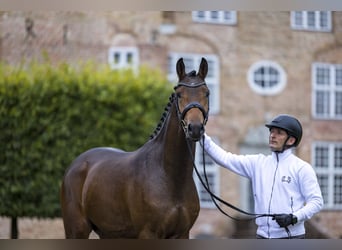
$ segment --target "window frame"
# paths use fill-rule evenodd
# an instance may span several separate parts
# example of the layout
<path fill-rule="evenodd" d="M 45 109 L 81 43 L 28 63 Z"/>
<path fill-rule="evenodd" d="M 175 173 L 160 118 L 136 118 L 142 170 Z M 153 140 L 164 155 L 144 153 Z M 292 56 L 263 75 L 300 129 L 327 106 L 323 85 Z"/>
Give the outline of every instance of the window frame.
<path fill-rule="evenodd" d="M 236 25 L 237 23 L 237 16 L 236 11 L 192 11 L 192 19 L 194 22 L 203 23 L 217 24 L 228 25 Z M 217 14 L 216 18 L 215 16 L 214 18 L 213 14 Z M 229 15 L 229 18 L 226 18 L 227 14 Z"/>
<path fill-rule="evenodd" d="M 210 157 L 206 152 L 205 155 L 205 162 L 206 172 L 211 192 L 213 192 L 216 196 L 220 196 L 220 178 L 219 167 Z M 211 199 L 210 196 L 206 190 L 203 186 L 196 173 L 195 170 L 193 176 L 195 182 L 200 201 L 201 208 L 206 208 L 210 209 L 217 207 Z M 205 184 L 204 170 L 202 162 L 203 162 L 203 154 L 202 156 L 203 148 L 198 141 L 196 147 L 195 162 L 196 166 L 199 173 Z M 213 137 L 211 138 L 217 143 L 217 138 Z M 212 176 L 212 179 L 209 178 Z"/>
<path fill-rule="evenodd" d="M 287 82 L 287 76 L 284 69 L 277 63 L 273 61 L 267 60 L 260 60 L 250 66 L 250 67 L 247 74 L 247 80 L 249 85 L 252 89 L 252 90 L 258 94 L 265 96 L 269 96 L 276 95 L 283 91 L 283 90 L 286 86 Z M 260 84 L 256 82 L 255 75 L 258 73 L 256 72 L 262 68 L 271 69 L 275 69 L 278 73 L 279 77 L 278 78 L 278 84 L 274 85 L 269 84 L 271 80 L 274 80 L 268 69 L 268 74 L 264 74 L 263 77 L 266 82 L 265 86 L 260 86 Z"/>
<path fill-rule="evenodd" d="M 342 162 L 339 170 L 335 166 L 335 148 L 342 150 L 342 142 L 333 142 L 321 141 L 317 141 L 312 144 L 312 165 L 314 168 L 321 187 L 323 197 L 324 201 L 324 208 L 331 209 L 342 210 L 342 189 L 340 195 L 341 204 L 335 204 L 334 195 L 336 195 L 335 188 L 336 183 L 334 178 L 339 175 L 342 179 Z M 325 149 L 327 153 L 319 159 L 317 158 L 316 149 L 319 147 Z M 327 179 L 326 186 L 321 183 L 320 178 L 324 177 Z M 323 161 L 325 162 L 325 166 L 318 166 L 321 165 Z M 325 157 L 327 161 L 321 160 Z M 342 161 L 342 159 L 339 160 Z"/>
<path fill-rule="evenodd" d="M 342 120 L 342 80 L 339 78 L 340 81 L 338 86 L 336 79 L 337 71 L 339 71 L 342 77 L 342 64 L 335 64 L 318 62 L 314 62 L 311 67 L 312 83 L 312 115 L 315 119 L 336 120 Z M 318 106 L 320 101 L 323 105 Z M 338 111 L 341 114 L 337 114 Z M 338 104 L 341 103 L 341 105 Z"/>
<path fill-rule="evenodd" d="M 111 68 L 114 69 L 119 69 L 132 68 L 133 70 L 137 70 L 139 65 L 139 48 L 135 47 L 114 46 L 113 46 L 109 48 L 108 53 L 108 62 Z M 119 62 L 115 63 L 114 56 L 116 53 L 120 55 Z M 128 54 L 132 54 L 132 62 L 130 63 L 125 60 L 125 57 L 127 60 Z"/>
<path fill-rule="evenodd" d="M 204 54 L 186 53 L 170 52 L 168 58 L 168 80 L 175 84 L 178 82 L 178 78 L 175 66 L 179 58 L 183 58 L 184 63 L 186 72 L 190 72 L 188 71 L 193 70 L 199 71 L 198 70 L 202 57 L 206 58 L 208 65 L 208 72 L 207 76 L 205 80 L 207 85 L 210 90 L 209 103 L 209 111 L 211 115 L 219 114 L 220 110 L 220 67 L 219 60 L 217 56 L 213 54 Z M 188 62 L 194 66 L 189 66 L 187 62 Z"/>
<path fill-rule="evenodd" d="M 331 32 L 332 30 L 332 16 L 331 11 L 291 11 L 291 28 L 295 30 L 300 30 L 318 32 Z M 326 17 L 327 27 L 323 26 L 322 21 L 322 17 L 323 13 Z M 309 19 L 312 14 L 314 15 L 313 24 L 314 25 L 309 25 Z M 299 21 L 300 23 L 297 22 Z"/>

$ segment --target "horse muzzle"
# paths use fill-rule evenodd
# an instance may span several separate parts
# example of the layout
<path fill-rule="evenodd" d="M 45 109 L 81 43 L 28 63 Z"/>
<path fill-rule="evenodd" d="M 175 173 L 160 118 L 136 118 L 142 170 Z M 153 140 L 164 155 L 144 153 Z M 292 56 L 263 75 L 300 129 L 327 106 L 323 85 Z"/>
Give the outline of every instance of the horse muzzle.
<path fill-rule="evenodd" d="M 186 137 L 192 140 L 193 141 L 199 141 L 202 137 L 205 131 L 204 125 L 201 123 L 190 123 L 185 126 L 185 131 Z"/>
<path fill-rule="evenodd" d="M 185 133 L 187 139 L 189 139 L 193 141 L 199 141 L 202 137 L 205 131 L 205 125 L 207 121 L 208 117 L 208 114 L 200 103 L 196 102 L 192 102 L 187 105 L 184 109 L 182 113 L 179 113 L 180 118 L 183 129 Z M 193 110 L 193 109 L 198 110 L 201 114 L 203 118 L 203 121 L 199 121 L 198 119 L 194 119 L 193 121 L 186 121 L 186 115 L 190 112 L 188 111 Z"/>

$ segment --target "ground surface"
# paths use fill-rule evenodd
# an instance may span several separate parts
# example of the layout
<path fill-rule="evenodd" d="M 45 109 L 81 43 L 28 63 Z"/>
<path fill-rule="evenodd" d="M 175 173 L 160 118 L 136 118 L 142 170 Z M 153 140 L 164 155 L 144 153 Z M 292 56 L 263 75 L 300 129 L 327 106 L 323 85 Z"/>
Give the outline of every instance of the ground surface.
<path fill-rule="evenodd" d="M 19 229 L 19 239 L 64 239 L 64 232 L 63 223 L 61 219 L 31 219 L 25 218 L 23 219 L 19 219 L 18 225 Z M 8 218 L 0 217 L 0 239 L 10 239 L 10 219 Z M 92 233 L 90 238 L 97 238 L 97 236 Z"/>

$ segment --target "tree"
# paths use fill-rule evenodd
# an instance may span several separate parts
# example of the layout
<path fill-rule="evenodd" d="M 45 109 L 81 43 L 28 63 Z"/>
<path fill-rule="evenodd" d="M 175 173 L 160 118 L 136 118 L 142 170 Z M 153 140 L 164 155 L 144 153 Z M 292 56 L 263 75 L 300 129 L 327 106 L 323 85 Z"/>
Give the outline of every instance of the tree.
<path fill-rule="evenodd" d="M 156 125 L 171 92 L 171 84 L 157 71 L 142 67 L 137 74 L 130 70 L 114 71 L 105 66 L 97 67 L 92 63 L 81 64 L 75 67 L 65 64 L 56 65 L 32 63 L 28 66 L 18 68 L 5 65 L 0 65 L 0 138 L 1 142 L 0 147 L 0 215 L 12 218 L 12 238 L 17 237 L 17 218 L 24 217 L 52 218 L 60 216 L 59 190 L 63 175 L 67 167 L 76 156 L 87 149 L 98 146 L 107 146 L 118 147 L 125 150 L 132 150 L 140 146 L 146 141 Z"/>

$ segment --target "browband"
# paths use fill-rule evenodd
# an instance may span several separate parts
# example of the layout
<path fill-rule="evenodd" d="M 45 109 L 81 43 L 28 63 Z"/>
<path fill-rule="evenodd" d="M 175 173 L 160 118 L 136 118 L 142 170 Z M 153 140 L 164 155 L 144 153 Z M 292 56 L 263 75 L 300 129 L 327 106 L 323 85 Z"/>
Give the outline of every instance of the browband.
<path fill-rule="evenodd" d="M 192 88 L 196 88 L 202 86 L 202 85 L 206 85 L 206 82 L 202 81 L 204 82 L 199 83 L 195 84 L 197 83 L 181 83 L 183 82 L 178 83 L 178 85 L 174 87 L 174 89 L 178 89 L 176 88 L 183 86 Z"/>

